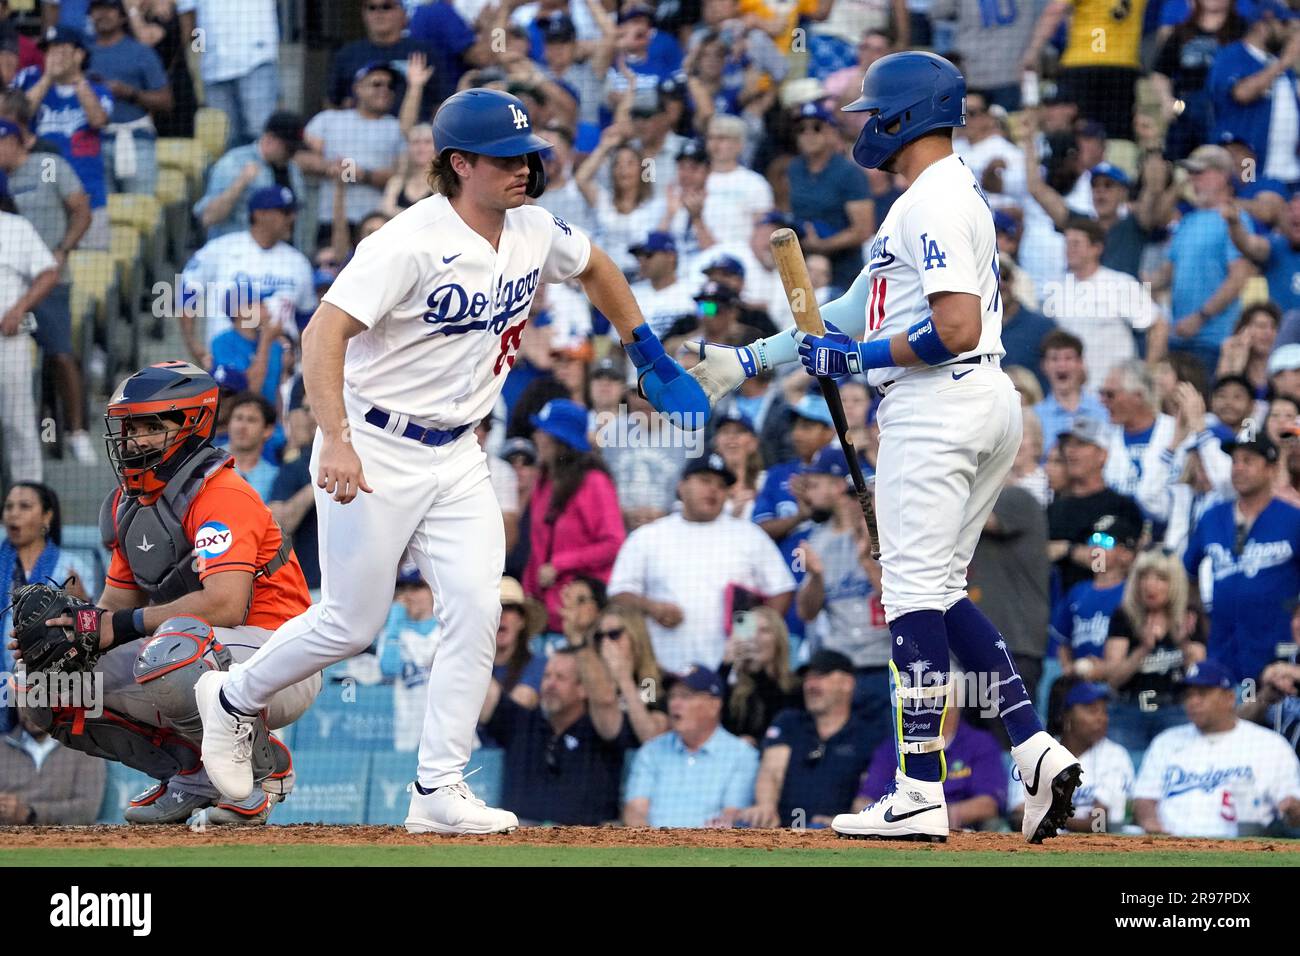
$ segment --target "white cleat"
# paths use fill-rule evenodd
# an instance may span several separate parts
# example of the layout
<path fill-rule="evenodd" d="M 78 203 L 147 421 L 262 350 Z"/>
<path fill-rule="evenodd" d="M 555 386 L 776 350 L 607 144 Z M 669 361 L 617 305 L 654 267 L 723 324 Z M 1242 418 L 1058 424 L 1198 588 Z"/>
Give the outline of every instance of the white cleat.
<path fill-rule="evenodd" d="M 1041 731 L 1010 751 L 1025 790 L 1024 817 L 1022 831 L 1027 842 L 1035 844 L 1055 835 L 1074 814 L 1072 798 L 1081 781 L 1082 769 L 1078 759 L 1048 733 Z"/>
<path fill-rule="evenodd" d="M 905 775 L 899 769 L 892 789 L 874 803 L 858 813 L 838 814 L 832 820 L 832 829 L 840 836 L 863 839 L 905 840 L 943 843 L 947 840 L 949 825 L 942 783 L 916 780 Z"/>
<path fill-rule="evenodd" d="M 229 677 L 228 672 L 210 671 L 201 676 L 195 684 L 195 694 L 203 727 L 202 748 L 202 760 L 210 781 L 228 800 L 238 803 L 248 798 L 253 790 L 252 746 L 255 717 L 237 717 L 227 711 L 220 701 L 220 692 Z"/>
<path fill-rule="evenodd" d="M 472 834 L 484 834 L 515 831 L 520 823 L 513 812 L 489 807 L 474 795 L 466 782 L 462 781 L 455 784 L 438 788 L 427 794 L 422 794 L 414 783 L 407 787 L 412 796 L 404 828 L 411 833 Z"/>

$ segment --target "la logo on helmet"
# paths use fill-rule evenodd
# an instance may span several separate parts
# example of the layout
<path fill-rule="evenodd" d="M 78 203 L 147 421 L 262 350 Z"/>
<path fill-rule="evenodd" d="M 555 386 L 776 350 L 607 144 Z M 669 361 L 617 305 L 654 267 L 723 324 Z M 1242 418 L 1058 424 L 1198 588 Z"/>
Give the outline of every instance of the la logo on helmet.
<path fill-rule="evenodd" d="M 512 114 L 514 125 L 517 130 L 529 127 L 528 115 L 513 104 L 508 104 L 509 109 Z"/>

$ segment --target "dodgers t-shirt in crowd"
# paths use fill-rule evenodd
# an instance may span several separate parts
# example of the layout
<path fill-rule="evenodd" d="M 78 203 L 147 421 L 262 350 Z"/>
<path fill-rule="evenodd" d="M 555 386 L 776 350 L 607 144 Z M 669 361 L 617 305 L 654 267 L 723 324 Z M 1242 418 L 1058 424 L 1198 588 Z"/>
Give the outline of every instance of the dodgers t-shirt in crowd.
<path fill-rule="evenodd" d="M 1279 657 L 1280 646 L 1290 644 L 1292 607 L 1300 590 L 1300 509 L 1274 498 L 1256 518 L 1240 551 L 1236 547 L 1235 502 L 1225 502 L 1206 511 L 1190 536 L 1183 563 L 1189 575 L 1198 580 L 1202 561 L 1208 559 L 1213 584 L 1207 656 L 1226 665 L 1238 680 L 1258 677 L 1265 666 Z"/>
<path fill-rule="evenodd" d="M 1054 610 L 1051 626 L 1052 646 L 1049 653 L 1059 646 L 1068 648 L 1076 660 L 1085 657 L 1103 657 L 1105 643 L 1109 634 L 1111 618 L 1118 608 L 1122 599 L 1124 588 L 1124 582 L 1100 588 L 1092 581 L 1085 581 L 1072 588 Z"/>
<path fill-rule="evenodd" d="M 1127 453 L 1136 471 L 1136 478 L 1140 480 L 1142 476 L 1143 466 L 1143 459 L 1155 428 L 1154 423 L 1146 429 L 1133 432 L 1123 431 L 1123 437 Z"/>
<path fill-rule="evenodd" d="M 1175 695 L 1182 677 L 1185 663 L 1184 646 L 1176 643 L 1170 635 L 1163 636 L 1142 660 L 1136 673 L 1117 691 L 1120 697 L 1127 699 L 1137 699 L 1144 694 L 1167 700 Z M 1109 638 L 1124 641 L 1126 655 L 1131 651 L 1134 644 L 1141 644 L 1142 637 L 1123 608 L 1118 608 L 1111 617 Z M 1199 640 L 1199 635 L 1192 635 L 1190 640 Z"/>
<path fill-rule="evenodd" d="M 1275 302 L 1284 314 L 1300 307 L 1300 250 L 1293 247 L 1289 239 L 1279 234 L 1274 234 L 1269 237 L 1270 251 L 1265 270 L 1270 299 Z"/>
<path fill-rule="evenodd" d="M 756 524 L 778 518 L 789 518 L 797 513 L 798 505 L 790 488 L 790 479 L 800 472 L 801 462 L 796 459 L 776 464 L 768 469 L 757 492 L 751 519 Z M 801 583 L 805 573 L 801 562 L 795 562 L 795 553 L 816 526 L 810 519 L 799 524 L 781 540 L 776 543 L 786 563 L 791 569 L 797 583 Z M 798 615 L 793 601 L 785 617 L 791 634 L 802 636 L 805 632 L 805 623 Z"/>
<path fill-rule="evenodd" d="M 212 366 L 225 366 L 245 372 L 251 367 L 258 345 L 257 338 L 247 338 L 232 327 L 211 340 Z M 283 348 L 279 340 L 275 340 L 270 344 L 265 379 L 260 392 L 274 407 L 277 403 L 283 360 Z"/>
<path fill-rule="evenodd" d="M 1231 730 L 1204 735 L 1191 723 L 1160 732 L 1146 752 L 1133 789 L 1132 798 L 1156 800 L 1161 829 L 1174 836 L 1237 837 L 1240 825 L 1265 826 L 1275 819 L 1277 804 L 1288 797 L 1300 799 L 1300 764 L 1285 738 L 1273 731 L 1239 718 Z"/>
<path fill-rule="evenodd" d="M 37 112 L 34 131 L 37 136 L 49 140 L 72 166 L 89 196 L 92 210 L 106 206 L 105 166 L 103 157 L 101 132 L 91 127 L 73 86 L 59 85 L 50 88 Z M 13 83 L 20 90 L 30 90 L 41 80 L 42 72 L 33 67 L 20 72 Z M 105 86 L 91 82 L 91 88 L 105 111 L 111 115 L 115 107 L 114 99 Z"/>

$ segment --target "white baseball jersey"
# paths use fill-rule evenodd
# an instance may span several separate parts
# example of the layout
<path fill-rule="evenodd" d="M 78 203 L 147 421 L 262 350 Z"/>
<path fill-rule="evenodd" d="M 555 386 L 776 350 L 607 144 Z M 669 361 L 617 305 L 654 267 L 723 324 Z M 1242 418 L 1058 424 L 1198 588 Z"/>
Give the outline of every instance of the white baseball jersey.
<path fill-rule="evenodd" d="M 348 343 L 344 382 L 362 400 L 449 429 L 480 420 L 492 409 L 517 351 L 538 284 L 561 282 L 586 270 L 592 244 L 584 234 L 539 206 L 527 205 L 508 210 L 497 250 L 470 228 L 441 194 L 417 202 L 364 241 L 323 298 L 368 327 Z"/>
<path fill-rule="evenodd" d="M 930 165 L 892 206 L 870 247 L 868 266 L 872 286 L 867 304 L 866 342 L 905 331 L 932 314 L 927 296 L 942 292 L 964 292 L 981 298 L 983 330 L 977 348 L 962 355 L 1005 354 L 1000 341 L 1002 311 L 998 273 L 996 240 L 991 209 L 971 170 L 954 154 Z M 867 378 L 872 386 L 899 379 L 916 369 L 886 368 L 872 370 Z"/>
<path fill-rule="evenodd" d="M 215 337 L 231 327 L 230 319 L 225 312 L 227 292 L 244 282 L 262 293 L 274 290 L 265 303 L 271 314 L 290 334 L 297 335 L 296 313 L 312 314 L 317 304 L 311 263 L 299 250 L 284 241 L 264 250 L 247 230 L 224 235 L 210 241 L 195 252 L 182 271 L 181 281 L 187 303 L 193 301 L 200 314 L 207 317 L 206 341 L 209 345 Z"/>
<path fill-rule="evenodd" d="M 1135 770 L 1130 755 L 1124 747 L 1107 738 L 1103 739 L 1078 756 L 1083 771 L 1082 784 L 1074 793 L 1075 819 L 1091 819 L 1094 807 L 1102 807 L 1106 813 L 1106 827 L 1114 831 L 1125 821 L 1127 802 L 1134 786 Z M 1025 794 L 1017 769 L 1013 766 L 1008 794 L 1008 812 L 1023 805 Z"/>
<path fill-rule="evenodd" d="M 1157 734 L 1146 753 L 1133 792 L 1134 799 L 1156 799 L 1161 827 L 1171 835 L 1236 838 L 1239 824 L 1267 825 L 1275 819 L 1278 803 L 1288 797 L 1300 798 L 1300 762 L 1285 738 L 1272 730 L 1238 719 L 1232 730 L 1206 735 L 1189 723 Z"/>
<path fill-rule="evenodd" d="M 641 308 L 646 321 L 657 336 L 663 337 L 679 318 L 686 316 L 695 316 L 698 306 L 693 297 L 702 283 L 679 280 L 660 290 L 656 290 L 649 280 L 641 280 L 631 285 L 631 290 Z M 617 337 L 619 333 L 611 326 L 610 336 Z"/>

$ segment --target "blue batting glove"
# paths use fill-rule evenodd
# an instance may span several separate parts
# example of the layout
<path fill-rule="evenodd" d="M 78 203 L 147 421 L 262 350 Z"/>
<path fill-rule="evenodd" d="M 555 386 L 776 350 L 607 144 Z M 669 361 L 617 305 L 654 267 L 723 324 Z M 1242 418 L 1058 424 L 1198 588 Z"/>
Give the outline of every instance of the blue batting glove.
<path fill-rule="evenodd" d="M 807 373 L 819 377 L 853 375 L 859 374 L 864 368 L 861 353 L 861 343 L 854 340 L 830 323 L 826 323 L 826 334 L 821 336 L 796 331 L 795 339 L 798 344 L 798 353 Z"/>
<path fill-rule="evenodd" d="M 655 409 L 680 428 L 690 431 L 701 429 L 709 416 L 711 407 L 708 397 L 699 382 L 684 371 L 680 364 L 666 354 L 662 344 L 648 326 L 644 323 L 633 330 L 633 340 L 623 345 L 637 370 L 639 387 L 642 394 Z"/>

